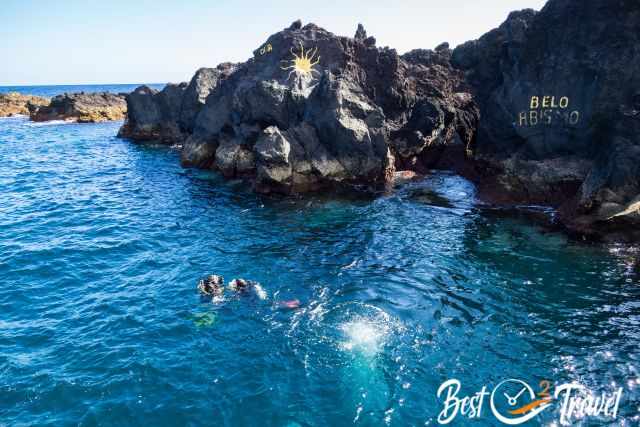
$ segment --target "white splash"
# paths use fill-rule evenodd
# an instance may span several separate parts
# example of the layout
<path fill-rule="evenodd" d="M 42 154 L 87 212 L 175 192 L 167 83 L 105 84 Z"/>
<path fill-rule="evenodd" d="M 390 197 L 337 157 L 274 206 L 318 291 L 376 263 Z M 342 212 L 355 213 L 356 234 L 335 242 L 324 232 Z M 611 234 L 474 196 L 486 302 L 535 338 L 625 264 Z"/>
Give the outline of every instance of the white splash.
<path fill-rule="evenodd" d="M 260 284 L 256 283 L 253 287 L 259 299 L 264 300 L 266 300 L 268 296 L 266 291 L 264 289 Z"/>
<path fill-rule="evenodd" d="M 351 269 L 357 266 L 359 260 L 358 259 L 354 259 L 351 263 L 340 268 L 343 270 L 346 270 Z"/>
<path fill-rule="evenodd" d="M 389 334 L 390 330 L 389 324 L 381 319 L 374 319 L 358 318 L 342 324 L 340 328 L 345 336 L 345 340 L 340 346 L 346 350 L 359 352 L 369 356 L 373 356 L 379 352 L 383 347 Z"/>
<path fill-rule="evenodd" d="M 16 114 L 11 116 L 0 117 L 0 120 L 4 120 L 19 119 L 23 120 L 29 118 L 29 116 L 27 115 Z"/>
<path fill-rule="evenodd" d="M 76 122 L 72 120 L 50 120 L 52 121 L 36 122 L 31 122 L 27 123 L 27 126 L 32 127 L 54 126 L 60 125 L 75 124 L 76 124 Z"/>

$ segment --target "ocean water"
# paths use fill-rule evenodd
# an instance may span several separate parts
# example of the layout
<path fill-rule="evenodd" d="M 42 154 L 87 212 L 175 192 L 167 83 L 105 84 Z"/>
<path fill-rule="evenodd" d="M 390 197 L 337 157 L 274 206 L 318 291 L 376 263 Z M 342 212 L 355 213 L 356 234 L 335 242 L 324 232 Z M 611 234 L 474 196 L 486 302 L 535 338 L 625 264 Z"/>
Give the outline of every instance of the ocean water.
<path fill-rule="evenodd" d="M 444 402 L 435 395 L 441 383 L 454 378 L 461 382 L 460 398 L 509 379 L 521 379 L 536 388 L 542 379 L 555 383 L 576 381 L 599 393 L 624 388 L 617 420 L 584 419 L 572 425 L 637 425 L 640 402 L 640 274 L 633 249 L 620 246 L 587 246 L 545 231 L 524 218 L 505 215 L 479 205 L 472 183 L 443 171 L 375 197 L 346 196 L 289 198 L 255 195 L 241 182 L 225 181 L 212 172 L 180 168 L 177 148 L 133 144 L 115 137 L 121 123 L 93 124 L 31 123 L 23 118 L 0 119 L 0 426 L 413 426 L 436 425 Z M 264 292 L 227 293 L 214 301 L 197 294 L 196 281 L 210 273 L 259 281 Z M 478 419 L 457 417 L 451 425 L 499 426 L 486 401 Z M 525 425 L 557 425 L 560 410 L 553 406 Z"/>
<path fill-rule="evenodd" d="M 32 95 L 46 97 L 51 97 L 65 93 L 85 92 L 86 93 L 102 92 L 123 93 L 130 93 L 142 84 L 112 84 L 110 85 L 66 85 L 44 86 L 0 86 L 0 93 L 17 92 L 27 95 Z M 149 87 L 160 90 L 166 85 L 163 84 L 145 84 Z"/>

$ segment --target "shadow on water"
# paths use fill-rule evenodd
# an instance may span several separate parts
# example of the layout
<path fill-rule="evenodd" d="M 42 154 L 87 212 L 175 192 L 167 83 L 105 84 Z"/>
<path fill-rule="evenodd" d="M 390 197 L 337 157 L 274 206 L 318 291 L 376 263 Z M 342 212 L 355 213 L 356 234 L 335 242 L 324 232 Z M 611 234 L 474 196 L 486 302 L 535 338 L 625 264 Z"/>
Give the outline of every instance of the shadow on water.
<path fill-rule="evenodd" d="M 431 205 L 446 208 L 452 208 L 453 204 L 445 197 L 442 196 L 432 189 L 420 188 L 414 190 L 410 192 L 409 199 L 416 202 L 423 203 L 427 205 Z"/>

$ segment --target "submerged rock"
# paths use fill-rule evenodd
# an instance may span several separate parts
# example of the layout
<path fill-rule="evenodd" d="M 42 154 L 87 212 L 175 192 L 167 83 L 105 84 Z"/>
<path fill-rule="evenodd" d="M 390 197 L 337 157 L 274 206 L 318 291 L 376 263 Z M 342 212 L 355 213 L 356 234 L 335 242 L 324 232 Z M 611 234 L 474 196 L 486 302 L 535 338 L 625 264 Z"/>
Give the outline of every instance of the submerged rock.
<path fill-rule="evenodd" d="M 613 3 L 608 0 L 550 0 L 540 12 L 529 10 L 513 12 L 501 26 L 478 39 L 457 47 L 452 54 L 452 64 L 464 71 L 481 111 L 478 135 L 472 149 L 476 181 L 491 200 L 549 204 L 560 208 L 559 220 L 571 231 L 594 236 L 609 235 L 616 225 L 632 231 L 622 219 L 634 217 L 624 214 L 640 192 L 640 75 L 636 71 L 640 66 L 640 2 L 624 0 Z"/>
<path fill-rule="evenodd" d="M 18 115 L 29 115 L 31 111 L 41 106 L 49 104 L 50 100 L 47 98 L 29 95 L 25 95 L 15 92 L 11 92 L 7 93 L 0 93 L 0 117 L 10 117 Z"/>
<path fill-rule="evenodd" d="M 253 57 L 243 64 L 224 63 L 213 69 L 204 68 L 198 71 L 189 84 L 169 85 L 160 92 L 142 86 L 127 97 L 128 116 L 119 136 L 140 140 L 153 140 L 168 143 L 183 143 L 182 165 L 218 169 L 224 176 L 250 178 L 259 192 L 299 193 L 352 184 L 380 187 L 391 182 L 395 168 L 425 170 L 440 163 L 444 156 L 462 158 L 473 138 L 478 110 L 463 81 L 463 73 L 453 68 L 449 62 L 451 51 L 447 49 L 414 51 L 401 56 L 393 49 L 377 47 L 360 24 L 354 38 L 337 36 L 313 24 L 303 25 L 298 20 L 288 28 L 271 36 L 253 52 Z"/>
<path fill-rule="evenodd" d="M 104 93 L 75 93 L 59 95 L 52 98 L 49 104 L 33 109 L 30 114 L 31 120 L 38 122 L 57 120 L 73 121 L 83 123 L 88 123 L 121 120 L 125 118 L 127 106 L 124 95 L 102 92 Z"/>
<path fill-rule="evenodd" d="M 422 203 L 428 205 L 446 208 L 450 208 L 454 207 L 451 201 L 434 190 L 426 188 L 418 188 L 411 191 L 409 195 L 409 199 L 415 202 Z"/>

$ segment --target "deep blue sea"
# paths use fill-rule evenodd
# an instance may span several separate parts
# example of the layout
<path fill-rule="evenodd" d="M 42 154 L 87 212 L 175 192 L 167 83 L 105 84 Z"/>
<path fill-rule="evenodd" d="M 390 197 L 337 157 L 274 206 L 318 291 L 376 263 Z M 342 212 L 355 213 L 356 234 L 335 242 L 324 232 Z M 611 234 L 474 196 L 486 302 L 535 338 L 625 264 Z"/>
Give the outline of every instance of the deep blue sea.
<path fill-rule="evenodd" d="M 473 184 L 443 171 L 375 197 L 313 196 L 298 198 L 256 196 L 243 182 L 225 181 L 213 172 L 180 168 L 178 148 L 134 144 L 115 137 L 121 123 L 91 124 L 32 123 L 23 118 L 0 119 L 0 426 L 437 426 L 444 401 L 435 394 L 444 380 L 460 380 L 459 397 L 494 388 L 505 379 L 520 379 L 539 392 L 544 379 L 553 385 L 575 381 L 597 394 L 623 388 L 617 419 L 581 419 L 571 425 L 638 425 L 640 406 L 640 273 L 632 247 L 583 245 L 540 228 L 524 217 L 506 215 L 482 206 L 476 199 Z M 216 301 L 198 295 L 197 280 L 210 273 L 259 281 L 266 294 L 228 292 Z M 458 415 L 451 425 L 500 426 L 486 399 L 478 419 Z M 525 425 L 559 425 L 560 401 Z M 22 92 L 53 94 L 70 89 L 51 87 Z M 299 300 L 299 308 L 283 308 L 283 302 Z"/>

